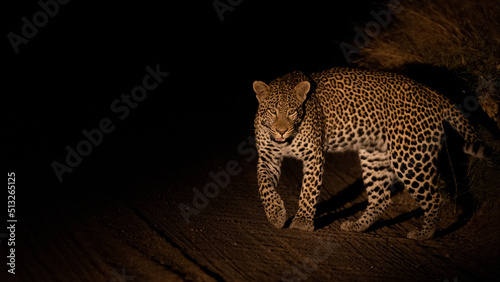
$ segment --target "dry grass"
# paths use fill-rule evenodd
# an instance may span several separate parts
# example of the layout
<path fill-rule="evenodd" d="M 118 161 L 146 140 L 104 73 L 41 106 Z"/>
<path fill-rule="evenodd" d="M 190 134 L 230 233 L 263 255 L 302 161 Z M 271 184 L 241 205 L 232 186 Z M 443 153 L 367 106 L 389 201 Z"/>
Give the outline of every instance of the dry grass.
<path fill-rule="evenodd" d="M 406 1 L 401 0 L 402 13 L 394 16 L 390 25 L 361 50 L 359 57 L 354 59 L 354 63 L 362 67 L 374 69 L 393 71 L 402 70 L 407 64 L 420 64 L 441 67 L 457 72 L 466 79 L 472 90 L 479 89 L 481 93 L 481 105 L 488 115 L 500 125 L 498 106 L 500 102 L 500 87 L 493 82 L 500 82 L 500 0 L 439 0 Z"/>

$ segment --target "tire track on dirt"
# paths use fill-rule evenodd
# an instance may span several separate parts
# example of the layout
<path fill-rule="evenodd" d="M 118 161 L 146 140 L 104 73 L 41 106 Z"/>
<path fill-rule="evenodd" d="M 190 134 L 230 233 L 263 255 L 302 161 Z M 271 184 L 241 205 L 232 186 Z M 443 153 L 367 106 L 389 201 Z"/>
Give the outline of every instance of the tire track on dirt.
<path fill-rule="evenodd" d="M 204 272 L 215 280 L 220 281 L 222 278 L 217 273 L 212 271 L 201 264 L 194 258 L 183 252 L 181 247 L 165 233 L 163 229 L 157 226 L 157 223 L 152 219 L 158 218 L 156 213 L 144 207 L 147 205 L 141 204 L 130 203 L 126 205 L 131 209 L 135 216 L 146 224 L 149 228 L 160 236 L 164 240 L 175 249 L 179 250 L 185 259 L 194 264 L 198 267 Z M 146 215 L 142 215 L 144 211 Z"/>

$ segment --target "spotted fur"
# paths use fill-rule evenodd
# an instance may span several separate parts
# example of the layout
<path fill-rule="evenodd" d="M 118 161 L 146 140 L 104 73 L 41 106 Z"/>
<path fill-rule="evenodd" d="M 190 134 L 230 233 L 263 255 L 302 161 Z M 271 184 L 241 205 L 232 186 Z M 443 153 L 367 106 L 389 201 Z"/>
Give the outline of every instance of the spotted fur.
<path fill-rule="evenodd" d="M 433 237 L 437 227 L 442 199 L 437 189 L 437 158 L 444 139 L 443 121 L 450 123 L 466 141 L 463 151 L 482 158 L 486 148 L 477 137 L 473 128 L 460 112 L 446 99 L 434 91 L 403 76 L 390 73 L 341 68 L 335 68 L 312 74 L 309 78 L 300 72 L 294 72 L 274 80 L 268 85 L 260 81 L 254 82 L 253 87 L 259 101 L 259 105 L 255 120 L 256 143 L 258 152 L 258 179 L 259 191 L 267 217 L 274 226 L 282 228 L 287 218 L 283 202 L 276 190 L 284 157 L 293 157 L 303 161 L 303 177 L 298 210 L 291 223 L 291 227 L 306 230 L 314 230 L 313 221 L 321 186 L 326 152 L 357 151 L 361 161 L 363 181 L 368 193 L 368 205 L 362 216 L 356 221 L 346 221 L 341 226 L 341 230 L 362 232 L 372 225 L 382 214 L 391 201 L 390 185 L 396 181 L 401 181 L 408 192 L 420 204 L 425 216 L 423 228 L 409 233 L 407 237 L 415 239 L 427 239 Z"/>

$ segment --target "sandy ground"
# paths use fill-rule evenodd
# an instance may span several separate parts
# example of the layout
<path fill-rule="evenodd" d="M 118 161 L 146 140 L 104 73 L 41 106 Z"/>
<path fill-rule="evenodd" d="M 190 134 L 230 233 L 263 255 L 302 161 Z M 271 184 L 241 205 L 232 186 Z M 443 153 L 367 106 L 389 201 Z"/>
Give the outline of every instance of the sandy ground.
<path fill-rule="evenodd" d="M 480 211 L 467 221 L 462 221 L 450 211 L 444 211 L 437 239 L 422 242 L 405 239 L 408 232 L 422 225 L 422 213 L 406 193 L 398 193 L 383 218 L 364 234 L 340 232 L 343 220 L 359 218 L 366 205 L 366 195 L 360 181 L 359 160 L 351 154 L 329 156 L 316 221 L 316 232 L 305 232 L 287 228 L 275 229 L 267 220 L 258 195 L 255 154 L 247 139 L 257 104 L 251 85 L 254 80 L 268 81 L 293 69 L 309 73 L 348 63 L 338 44 L 354 41 L 356 24 L 374 20 L 370 10 L 379 11 L 378 1 L 357 1 L 339 1 L 334 8 L 329 2 L 257 1 L 170 1 L 167 8 L 163 2 L 125 2 L 109 4 L 75 1 L 61 7 L 60 12 L 16 53 L 9 46 L 4 74 L 7 115 L 3 141 L 7 170 L 16 172 L 16 276 L 7 273 L 6 257 L 10 250 L 0 229 L 0 281 L 300 281 L 500 281 L 500 207 Z M 104 118 L 111 118 L 117 127 L 59 184 L 50 165 L 54 160 L 64 162 L 66 145 L 74 147 L 83 139 L 82 130 L 96 129 Z M 122 120 L 110 106 L 143 83 L 147 66 L 172 73 Z M 290 219 L 298 208 L 301 174 L 301 164 L 290 160 L 285 162 L 278 190 L 284 200 Z M 32 5 L 21 4 L 17 9 L 4 8 L 8 32 L 22 33 L 24 16 L 30 19 L 42 9 L 33 1 Z M 225 21 L 220 21 L 214 2 L 244 2 L 225 14 Z M 421 71 L 422 76 L 437 80 L 443 88 L 454 90 L 455 84 L 432 72 Z M 231 179 L 215 181 L 211 175 L 228 175 Z"/>
<path fill-rule="evenodd" d="M 342 221 L 359 217 L 365 206 L 366 195 L 359 181 L 359 164 L 354 154 L 337 154 L 328 156 L 324 188 L 321 195 L 316 222 L 317 231 L 307 232 L 287 228 L 276 229 L 267 222 L 257 191 L 255 160 L 251 147 L 243 143 L 233 143 L 221 152 L 187 160 L 175 168 L 151 170 L 145 162 L 142 169 L 135 167 L 105 178 L 98 178 L 109 164 L 103 161 L 100 167 L 93 167 L 81 173 L 96 173 L 95 178 L 90 174 L 74 183 L 74 191 L 51 193 L 36 200 L 38 204 L 29 217 L 24 218 L 18 230 L 18 263 L 16 276 L 5 276 L 6 272 L 2 271 L 2 281 L 244 281 L 393 281 L 492 281 L 500 278 L 499 208 L 488 214 L 476 214 L 464 224 L 456 224 L 457 218 L 448 211 L 444 213 L 438 238 L 427 241 L 414 241 L 405 238 L 407 232 L 421 225 L 422 214 L 407 193 L 399 193 L 383 218 L 365 234 L 348 233 L 338 230 Z M 289 217 L 297 210 L 301 164 L 288 159 L 284 165 L 279 191 L 284 199 Z M 210 175 L 227 172 L 229 163 L 231 168 L 228 181 L 219 181 L 224 188 L 208 190 L 212 198 L 197 198 L 197 210 L 193 202 L 195 196 L 194 187 L 201 191 L 208 183 L 216 183 Z M 180 203 L 190 207 L 191 216 L 183 216 L 179 207 Z"/>

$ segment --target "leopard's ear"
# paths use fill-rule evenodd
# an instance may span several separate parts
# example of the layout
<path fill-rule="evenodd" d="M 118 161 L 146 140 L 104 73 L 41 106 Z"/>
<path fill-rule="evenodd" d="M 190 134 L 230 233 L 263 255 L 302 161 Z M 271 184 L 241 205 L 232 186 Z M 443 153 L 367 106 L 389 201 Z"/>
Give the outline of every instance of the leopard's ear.
<path fill-rule="evenodd" d="M 293 91 L 299 101 L 302 103 L 304 102 L 310 89 L 310 83 L 307 81 L 303 81 L 298 84 L 295 87 Z"/>
<path fill-rule="evenodd" d="M 270 90 L 269 86 L 265 83 L 261 81 L 255 81 L 253 84 L 253 90 L 254 90 L 256 94 L 256 98 L 258 99 L 259 103 L 263 103 L 262 102 L 269 94 L 269 90 Z"/>

